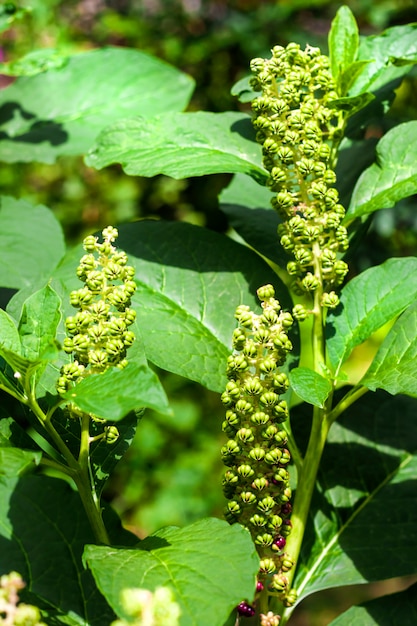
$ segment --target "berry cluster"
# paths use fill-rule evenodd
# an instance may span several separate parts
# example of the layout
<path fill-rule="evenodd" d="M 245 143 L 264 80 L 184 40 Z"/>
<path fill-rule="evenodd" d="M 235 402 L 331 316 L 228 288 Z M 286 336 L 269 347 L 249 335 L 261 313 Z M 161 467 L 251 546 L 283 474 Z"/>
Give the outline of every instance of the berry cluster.
<path fill-rule="evenodd" d="M 75 315 L 67 318 L 65 323 L 68 336 L 64 341 L 64 350 L 75 358 L 72 362 L 63 366 L 57 384 L 58 393 L 64 393 L 79 380 L 92 373 L 102 373 L 111 366 L 122 368 L 127 365 L 126 351 L 132 344 L 135 338 L 134 333 L 127 328 L 135 321 L 136 312 L 130 308 L 131 298 L 137 288 L 134 279 L 134 268 L 127 264 L 127 255 L 112 245 L 118 235 L 118 230 L 110 226 L 102 230 L 103 242 L 99 243 L 97 237 L 89 236 L 84 239 L 83 246 L 86 253 L 81 259 L 77 271 L 77 276 L 86 285 L 70 294 L 70 302 L 78 311 Z"/>
<path fill-rule="evenodd" d="M 238 306 L 235 316 L 239 324 L 233 335 L 234 352 L 228 359 L 227 371 L 228 381 L 221 400 L 227 409 L 222 429 L 230 438 L 221 450 L 223 462 L 228 467 L 223 480 L 223 489 L 228 502 L 225 515 L 230 523 L 239 522 L 248 528 L 257 547 L 261 560 L 258 585 L 263 589 L 264 583 L 286 602 L 288 598 L 285 573 L 292 568 L 292 560 L 285 552 L 286 538 L 291 530 L 290 514 L 291 510 L 288 465 L 290 461 L 290 453 L 286 447 L 287 436 L 282 424 L 288 417 L 287 403 L 279 397 L 288 389 L 288 379 L 285 373 L 279 370 L 292 346 L 287 333 L 293 322 L 291 314 L 282 311 L 271 284 L 257 290 L 263 312 L 257 315 L 247 306 Z M 240 608 L 241 614 L 249 615 L 251 608 L 244 603 Z"/>
<path fill-rule="evenodd" d="M 264 166 L 269 172 L 268 186 L 275 193 L 271 203 L 284 221 L 279 227 L 281 246 L 294 257 L 286 267 L 293 280 L 293 288 L 296 293 L 311 293 L 321 288 L 320 306 L 334 308 L 339 300 L 333 289 L 341 285 L 348 270 L 347 264 L 338 257 L 348 248 L 348 234 L 342 223 L 345 212 L 335 188 L 336 176 L 334 171 L 336 149 L 341 139 L 344 123 L 344 115 L 330 104 L 339 97 L 329 67 L 329 59 L 320 53 L 319 49 L 308 46 L 303 51 L 298 44 L 290 43 L 286 47 L 274 46 L 271 59 L 254 58 L 251 63 L 253 88 L 263 93 L 253 101 L 252 106 L 255 116 L 253 123 L 257 131 L 257 141 L 262 144 Z"/>
<path fill-rule="evenodd" d="M 19 574 L 15 572 L 0 576 L 0 624 L 18 626 L 47 626 L 41 619 L 41 614 L 39 609 L 35 606 L 23 603 L 19 603 L 19 592 L 26 586 Z"/>

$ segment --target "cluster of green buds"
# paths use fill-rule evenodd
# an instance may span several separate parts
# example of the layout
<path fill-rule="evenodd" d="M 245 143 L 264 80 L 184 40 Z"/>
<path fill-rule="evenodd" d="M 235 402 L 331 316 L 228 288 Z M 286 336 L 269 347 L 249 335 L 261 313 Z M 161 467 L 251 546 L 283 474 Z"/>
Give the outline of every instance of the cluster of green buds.
<path fill-rule="evenodd" d="M 348 249 L 348 233 L 342 222 L 346 211 L 340 203 L 335 184 L 336 150 L 341 140 L 345 121 L 343 113 L 332 106 L 332 102 L 339 97 L 329 67 L 329 59 L 316 48 L 308 46 L 303 51 L 298 44 L 290 43 L 286 47 L 274 46 L 271 59 L 254 58 L 251 63 L 253 89 L 263 93 L 251 103 L 255 115 L 253 123 L 257 131 L 257 141 L 262 144 L 264 166 L 269 172 L 268 186 L 274 193 L 271 203 L 283 220 L 279 227 L 281 245 L 293 258 L 286 267 L 293 279 L 292 288 L 299 294 L 320 291 L 320 305 L 331 308 L 336 307 L 339 301 L 334 289 L 341 285 L 349 267 L 339 256 Z"/>
<path fill-rule="evenodd" d="M 35 606 L 23 603 L 19 603 L 19 592 L 26 586 L 21 577 L 16 571 L 0 577 L 0 625 L 9 626 L 47 626 L 41 619 L 40 610 Z"/>
<path fill-rule="evenodd" d="M 280 397 L 288 389 L 289 383 L 286 374 L 280 370 L 292 346 L 287 334 L 294 321 L 290 313 L 282 311 L 272 285 L 267 285 L 257 290 L 262 309 L 262 314 L 253 313 L 248 306 L 240 305 L 235 312 L 238 325 L 233 334 L 234 353 L 228 359 L 227 371 L 228 381 L 221 400 L 227 409 L 222 429 L 230 438 L 221 450 L 223 462 L 228 467 L 223 480 L 224 494 L 229 501 L 224 515 L 230 523 L 238 522 L 248 528 L 257 547 L 261 560 L 257 591 L 262 591 L 265 586 L 286 603 L 293 603 L 295 599 L 288 591 L 286 574 L 293 566 L 292 560 L 285 551 L 286 539 L 291 530 L 291 493 L 288 468 L 290 454 L 287 448 L 287 434 L 282 425 L 288 417 L 287 403 Z M 244 603 L 237 608 L 241 614 L 250 615 L 251 606 Z"/>
<path fill-rule="evenodd" d="M 65 352 L 73 356 L 73 360 L 62 367 L 57 384 L 57 393 L 64 393 L 88 375 L 106 371 L 111 365 L 123 369 L 127 364 L 126 352 L 135 340 L 135 335 L 129 328 L 135 320 L 136 314 L 130 306 L 132 297 L 136 289 L 134 278 L 134 267 L 127 265 L 127 254 L 112 245 L 118 236 L 118 230 L 110 225 L 102 231 L 103 242 L 99 243 L 98 238 L 91 235 L 84 239 L 83 246 L 86 253 L 81 259 L 77 271 L 77 276 L 85 285 L 81 288 L 70 293 L 71 305 L 78 310 L 76 314 L 67 318 L 65 322 L 67 333 L 63 346 Z"/>

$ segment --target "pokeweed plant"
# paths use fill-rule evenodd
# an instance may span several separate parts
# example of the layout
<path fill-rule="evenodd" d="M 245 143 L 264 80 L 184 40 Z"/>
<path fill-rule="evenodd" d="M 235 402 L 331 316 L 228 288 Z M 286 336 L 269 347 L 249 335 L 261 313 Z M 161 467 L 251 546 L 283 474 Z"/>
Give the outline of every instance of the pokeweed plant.
<path fill-rule="evenodd" d="M 309 594 L 329 588 L 414 575 L 417 551 L 415 492 L 416 459 L 416 326 L 417 260 L 413 257 L 388 259 L 349 278 L 355 247 L 378 210 L 391 207 L 416 192 L 417 123 L 388 116 L 394 93 L 417 60 L 416 25 L 396 26 L 379 35 L 360 37 L 352 12 L 342 6 L 329 32 L 329 56 L 308 45 L 274 46 L 270 57 L 252 60 L 252 76 L 236 85 L 233 91 L 252 106 L 252 113 L 185 113 L 192 82 L 181 73 L 140 52 L 112 48 L 63 57 L 54 51 L 40 51 L 1 69 L 19 78 L 1 93 L 3 111 L 0 155 L 7 161 L 52 161 L 60 155 L 83 154 L 92 168 L 120 162 L 127 174 L 149 176 L 161 173 L 178 178 L 223 172 L 236 174 L 219 201 L 242 242 L 188 224 L 143 221 L 103 229 L 102 239 L 89 235 L 82 246 L 65 252 L 61 229 L 49 209 L 11 198 L 0 199 L 2 286 L 17 291 L 0 315 L 1 405 L 0 438 L 2 507 L 0 517 L 3 622 L 19 610 L 17 590 L 35 623 L 233 626 L 290 624 L 295 607 Z M 170 412 L 166 396 L 148 361 L 219 392 L 224 406 L 223 482 L 226 520 L 204 519 L 183 528 L 167 527 L 140 541 L 122 528 L 116 515 L 101 500 L 103 485 L 132 440 L 144 408 Z M 413 622 L 417 603 L 415 587 L 350 608 L 331 624 L 387 625 Z M 360 380 L 352 379 L 345 365 L 354 350 L 386 324 L 389 330 Z M 17 581 L 12 599 L 6 597 L 9 581 Z M 380 140 L 368 136 L 368 128 L 379 128 Z"/>

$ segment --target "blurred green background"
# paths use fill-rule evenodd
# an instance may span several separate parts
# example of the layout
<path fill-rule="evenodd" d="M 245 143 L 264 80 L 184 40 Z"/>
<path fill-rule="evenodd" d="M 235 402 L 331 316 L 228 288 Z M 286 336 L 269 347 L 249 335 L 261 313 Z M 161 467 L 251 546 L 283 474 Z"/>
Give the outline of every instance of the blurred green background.
<path fill-rule="evenodd" d="M 271 46 L 292 41 L 320 46 L 325 53 L 330 23 L 341 3 L 328 1 L 282 0 L 275 1 L 225 0 L 21 0 L 16 7 L 30 7 L 31 11 L 2 36 L 0 52 L 4 61 L 14 60 L 35 49 L 49 47 L 71 52 L 109 45 L 127 46 L 154 54 L 194 77 L 196 89 L 189 108 L 215 111 L 238 110 L 244 107 L 229 93 L 233 84 L 248 73 L 250 58 L 268 54 Z M 209 515 L 222 516 L 223 503 L 219 449 L 223 442 L 221 427 L 223 412 L 218 395 L 172 374 L 159 372 L 174 409 L 174 417 L 168 418 L 148 411 L 140 424 L 134 443 L 109 482 L 105 496 L 122 516 L 124 523 L 141 537 L 165 525 L 183 525 Z M 1 165 L 2 194 L 26 198 L 51 207 L 62 224 L 69 244 L 77 243 L 86 234 L 106 226 L 147 217 L 171 220 L 184 220 L 222 232 L 227 232 L 227 221 L 218 207 L 217 194 L 231 180 L 229 175 L 220 175 L 177 181 L 164 176 L 148 179 L 126 176 L 117 165 L 101 171 L 88 169 L 80 158 L 60 158 L 55 165 L 33 164 Z M 394 210 L 379 211 L 371 228 L 356 252 L 353 273 L 388 257 L 416 254 L 417 214 L 413 197 Z M 415 0 L 348 0 L 363 35 L 373 34 L 393 25 L 417 21 L 417 8 Z M 298 610 L 295 623 L 299 626 L 321 626 L 331 621 L 337 611 L 376 592 L 374 586 L 368 591 L 332 592 L 309 601 Z M 391 114 L 398 120 L 416 118 L 417 84 L 412 73 L 398 92 Z M 349 366 L 358 379 L 381 339 L 377 336 L 355 355 Z M 9 78 L 0 76 L 0 87 L 7 86 Z"/>

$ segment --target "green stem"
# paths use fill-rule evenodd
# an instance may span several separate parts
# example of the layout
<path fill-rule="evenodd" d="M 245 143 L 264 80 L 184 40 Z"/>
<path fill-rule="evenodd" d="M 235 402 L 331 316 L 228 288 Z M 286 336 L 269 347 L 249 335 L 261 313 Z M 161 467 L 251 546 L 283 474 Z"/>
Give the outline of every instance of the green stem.
<path fill-rule="evenodd" d="M 367 392 L 370 390 L 365 387 L 360 386 L 356 386 L 349 391 L 342 399 L 331 411 L 328 415 L 329 424 L 331 424 L 350 406 Z"/>

